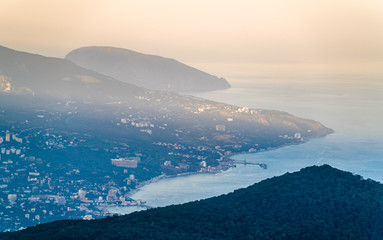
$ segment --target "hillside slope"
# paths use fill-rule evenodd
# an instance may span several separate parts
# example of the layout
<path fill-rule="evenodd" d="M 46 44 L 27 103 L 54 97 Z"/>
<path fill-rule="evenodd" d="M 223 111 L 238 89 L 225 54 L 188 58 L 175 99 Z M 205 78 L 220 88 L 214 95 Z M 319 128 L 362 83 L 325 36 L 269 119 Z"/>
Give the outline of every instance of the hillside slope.
<path fill-rule="evenodd" d="M 47 57 L 35 54 L 17 51 L 4 47 L 0 46 L 0 92 L 13 94 L 37 96 L 52 97 L 56 99 L 65 99 L 99 101 L 110 101 L 119 97 L 127 97 L 134 94 L 137 95 L 146 91 L 145 90 L 130 84 L 121 82 L 93 71 L 82 68 L 67 60 L 63 59 Z"/>
<path fill-rule="evenodd" d="M 85 68 L 90 69 L 115 78 L 124 82 L 128 82 L 132 84 L 150 89 L 172 91 L 176 92 L 199 91 L 209 91 L 223 89 L 231 87 L 225 79 L 217 77 L 186 65 L 176 60 L 153 55 L 143 54 L 126 49 L 110 47 L 84 47 L 72 51 L 65 58 Z"/>
<path fill-rule="evenodd" d="M 298 132 L 303 137 L 309 137 L 324 136 L 332 131 L 316 121 L 298 118 L 287 113 L 278 111 L 258 110 L 239 107 L 215 102 L 190 96 L 185 96 L 170 92 L 156 91 L 135 86 L 78 66 L 67 60 L 42 56 L 13 50 L 0 46 L 0 94 L 5 97 L 31 96 L 37 98 L 43 98 L 47 104 L 63 101 L 76 101 L 80 103 L 93 104 L 91 103 L 103 104 L 102 109 L 118 108 L 122 111 L 137 110 L 141 115 L 160 115 L 165 122 L 176 122 L 180 126 L 190 123 L 201 126 L 207 124 L 212 129 L 216 129 L 216 125 L 226 125 L 217 134 L 242 129 L 251 136 L 253 129 L 259 136 L 286 135 L 290 136 Z M 229 138 L 228 135 L 217 139 Z"/>
<path fill-rule="evenodd" d="M 226 195 L 176 206 L 153 209 L 119 217 L 110 217 L 105 219 L 90 221 L 60 221 L 33 227 L 17 232 L 0 235 L 0 239 L 374 239 L 383 239 L 383 185 L 371 180 L 362 180 L 360 176 L 335 169 L 327 165 L 308 167 L 298 172 L 290 173 L 263 181 L 247 188 L 238 190 Z"/>

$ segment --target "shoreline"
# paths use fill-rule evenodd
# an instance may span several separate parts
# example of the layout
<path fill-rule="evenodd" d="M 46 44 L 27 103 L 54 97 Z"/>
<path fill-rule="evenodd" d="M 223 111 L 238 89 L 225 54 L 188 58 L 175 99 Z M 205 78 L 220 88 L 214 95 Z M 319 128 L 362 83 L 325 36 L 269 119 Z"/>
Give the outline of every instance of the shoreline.
<path fill-rule="evenodd" d="M 305 139 L 301 142 L 284 144 L 280 146 L 274 147 L 270 147 L 267 149 L 260 150 L 255 152 L 250 152 L 246 151 L 231 153 L 230 155 L 226 156 L 226 159 L 219 163 L 224 163 L 225 167 L 222 169 L 218 171 L 214 172 L 190 172 L 182 173 L 175 175 L 162 175 L 158 176 L 146 181 L 140 182 L 137 186 L 137 188 L 129 192 L 127 196 L 135 201 L 136 201 L 140 200 L 143 204 L 138 206 L 147 207 L 152 207 L 145 205 L 146 201 L 143 199 L 137 199 L 131 198 L 132 196 L 138 192 L 144 187 L 147 185 L 158 182 L 159 181 L 164 179 L 168 179 L 188 176 L 192 175 L 207 174 L 216 174 L 221 173 L 230 169 L 231 168 L 236 167 L 235 161 L 237 161 L 232 158 L 239 155 L 241 155 L 254 154 L 262 152 L 271 151 L 290 146 L 303 144 L 308 142 L 312 139 L 321 138 L 323 138 L 335 132 L 330 133 L 323 136 Z"/>

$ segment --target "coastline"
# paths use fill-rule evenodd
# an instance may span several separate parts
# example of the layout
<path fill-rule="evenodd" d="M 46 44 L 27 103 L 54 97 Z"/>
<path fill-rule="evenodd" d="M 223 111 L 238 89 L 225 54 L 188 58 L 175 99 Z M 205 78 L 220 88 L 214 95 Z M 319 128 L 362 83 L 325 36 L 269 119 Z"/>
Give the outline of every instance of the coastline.
<path fill-rule="evenodd" d="M 304 144 L 308 142 L 312 139 L 323 138 L 335 132 L 333 131 L 328 134 L 318 137 L 314 137 L 305 139 L 301 142 L 292 143 L 288 143 L 275 147 L 271 147 L 254 152 L 243 151 L 241 152 L 235 152 L 228 155 L 226 157 L 219 165 L 224 166 L 220 170 L 213 172 L 204 171 L 204 172 L 198 171 L 200 172 L 190 172 L 182 173 L 175 175 L 161 175 L 153 178 L 149 180 L 145 181 L 139 183 L 136 188 L 129 192 L 127 196 L 131 198 L 132 196 L 138 192 L 144 187 L 150 184 L 158 182 L 164 179 L 169 179 L 188 176 L 195 175 L 200 175 L 212 174 L 212 175 L 224 172 L 232 168 L 236 167 L 236 165 L 234 157 L 241 155 L 253 154 L 271 151 L 290 146 Z M 145 199 L 136 199 L 132 198 L 135 201 L 140 201 L 143 203 L 140 206 L 148 209 L 152 207 L 147 205 Z M 263 169 L 266 171 L 268 169 Z"/>
<path fill-rule="evenodd" d="M 129 197 L 130 197 L 136 193 L 141 190 L 141 188 L 152 183 L 155 183 L 161 180 L 166 179 L 176 178 L 181 177 L 193 175 L 206 174 L 215 174 L 228 170 L 229 168 L 225 169 L 227 170 L 222 170 L 215 172 L 190 172 L 182 173 L 175 175 L 161 175 L 157 177 L 155 177 L 149 180 L 141 182 L 136 186 L 138 187 L 130 191 L 127 195 Z M 135 200 L 137 199 L 132 199 Z"/>

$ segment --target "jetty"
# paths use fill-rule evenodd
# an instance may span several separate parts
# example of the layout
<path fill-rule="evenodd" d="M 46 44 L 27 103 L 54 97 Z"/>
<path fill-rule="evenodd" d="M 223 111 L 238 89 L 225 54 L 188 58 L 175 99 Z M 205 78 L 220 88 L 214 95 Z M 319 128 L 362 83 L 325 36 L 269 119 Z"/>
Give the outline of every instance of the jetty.
<path fill-rule="evenodd" d="M 237 164 L 250 165 L 257 165 L 264 169 L 267 169 L 267 164 L 264 163 L 260 163 L 248 162 L 245 160 L 234 160 L 234 162 L 233 162 L 236 166 Z"/>

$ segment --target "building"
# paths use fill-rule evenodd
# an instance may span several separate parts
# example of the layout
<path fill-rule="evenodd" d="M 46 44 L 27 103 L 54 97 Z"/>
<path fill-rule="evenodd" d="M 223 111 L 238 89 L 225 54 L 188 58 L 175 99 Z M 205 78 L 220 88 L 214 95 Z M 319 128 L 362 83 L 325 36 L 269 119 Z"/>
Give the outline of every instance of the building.
<path fill-rule="evenodd" d="M 61 196 L 56 199 L 57 203 L 61 205 L 65 205 L 66 204 L 66 200 L 64 196 Z"/>
<path fill-rule="evenodd" d="M 85 191 L 81 189 L 78 191 L 79 198 L 80 197 L 82 199 L 84 199 L 86 195 L 86 191 Z"/>
<path fill-rule="evenodd" d="M 216 126 L 216 131 L 226 131 L 226 126 L 221 124 L 217 125 Z"/>
<path fill-rule="evenodd" d="M 171 166 L 171 161 L 165 161 L 164 164 L 164 166 Z"/>
<path fill-rule="evenodd" d="M 83 218 L 83 220 L 92 220 L 93 219 L 92 215 L 85 215 Z"/>
<path fill-rule="evenodd" d="M 200 164 L 200 166 L 206 168 L 207 164 L 206 161 L 201 161 Z"/>
<path fill-rule="evenodd" d="M 114 165 L 118 167 L 133 168 L 137 168 L 138 163 L 140 160 L 140 158 L 138 157 L 128 157 L 130 158 L 125 158 L 111 159 L 112 165 Z"/>
<path fill-rule="evenodd" d="M 17 199 L 17 194 L 8 194 L 8 198 L 9 202 L 14 203 Z"/>
<path fill-rule="evenodd" d="M 116 197 L 117 191 L 117 189 L 110 189 L 108 192 L 108 196 L 112 196 Z"/>
<path fill-rule="evenodd" d="M 107 201 L 111 202 L 109 201 L 116 201 L 117 199 L 117 190 L 115 189 L 110 189 L 108 192 L 107 199 L 106 197 Z"/>
<path fill-rule="evenodd" d="M 12 139 L 17 142 L 20 143 L 24 142 L 23 141 L 22 138 L 17 137 L 16 135 L 12 135 Z"/>
<path fill-rule="evenodd" d="M 10 134 L 7 130 L 6 134 L 5 139 L 6 142 L 10 142 Z"/>

